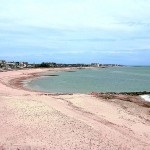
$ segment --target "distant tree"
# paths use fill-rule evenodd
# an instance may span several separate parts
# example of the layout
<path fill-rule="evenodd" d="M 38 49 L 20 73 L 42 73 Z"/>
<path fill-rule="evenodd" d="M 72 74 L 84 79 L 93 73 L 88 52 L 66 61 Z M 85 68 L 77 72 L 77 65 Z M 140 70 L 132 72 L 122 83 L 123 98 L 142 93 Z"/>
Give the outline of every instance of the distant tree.
<path fill-rule="evenodd" d="M 44 63 L 44 62 L 40 64 L 40 67 L 47 68 L 49 67 L 49 64 L 48 63 Z"/>

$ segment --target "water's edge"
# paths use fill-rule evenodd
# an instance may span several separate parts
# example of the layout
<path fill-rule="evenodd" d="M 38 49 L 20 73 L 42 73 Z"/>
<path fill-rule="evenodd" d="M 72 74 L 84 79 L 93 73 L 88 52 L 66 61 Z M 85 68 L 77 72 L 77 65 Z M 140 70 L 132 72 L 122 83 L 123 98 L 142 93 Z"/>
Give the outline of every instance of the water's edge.
<path fill-rule="evenodd" d="M 141 98 L 148 102 L 150 102 L 150 95 L 140 95 Z"/>
<path fill-rule="evenodd" d="M 129 91 L 123 92 L 108 92 L 110 91 L 106 92 L 100 92 L 100 91 L 97 93 L 115 93 L 113 94 L 117 93 L 130 95 L 135 96 L 139 96 L 146 101 L 150 102 L 150 92 L 146 90 L 141 91 L 143 90 L 140 91 L 142 92 L 137 91 L 139 92 L 129 92 L 131 91 L 127 92 Z M 43 90 L 39 88 L 40 89 L 34 89 L 34 88 L 29 86 L 28 83 L 30 83 L 32 81 L 37 79 L 38 78 L 53 77 L 57 76 L 59 75 L 55 75 L 56 72 L 54 70 L 54 73 L 53 71 L 54 75 L 39 75 L 39 77 L 30 79 L 29 80 L 25 80 L 22 82 L 24 87 L 28 89 L 29 89 L 41 92 L 54 93 L 59 93 L 63 94 L 62 93 L 64 94 L 65 92 L 52 92 L 50 91 L 46 92 L 48 91 L 43 91 Z M 81 92 L 79 91 L 78 93 L 87 93 L 85 94 L 90 93 L 92 92 Z M 75 93 L 74 92 L 67 92 L 66 91 L 66 95 L 68 93 Z M 76 72 L 74 71 L 69 71 L 72 72 Z M 54 84 L 53 84 L 54 86 L 56 85 Z M 77 92 L 75 92 L 76 94 Z"/>

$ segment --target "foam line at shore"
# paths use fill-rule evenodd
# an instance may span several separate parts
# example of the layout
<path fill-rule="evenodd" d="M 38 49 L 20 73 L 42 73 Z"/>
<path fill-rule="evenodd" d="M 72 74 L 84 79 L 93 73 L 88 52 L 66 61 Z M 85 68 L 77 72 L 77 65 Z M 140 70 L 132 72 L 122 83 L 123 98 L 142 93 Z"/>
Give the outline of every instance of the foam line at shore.
<path fill-rule="evenodd" d="M 141 95 L 140 97 L 146 101 L 150 102 L 150 95 Z"/>

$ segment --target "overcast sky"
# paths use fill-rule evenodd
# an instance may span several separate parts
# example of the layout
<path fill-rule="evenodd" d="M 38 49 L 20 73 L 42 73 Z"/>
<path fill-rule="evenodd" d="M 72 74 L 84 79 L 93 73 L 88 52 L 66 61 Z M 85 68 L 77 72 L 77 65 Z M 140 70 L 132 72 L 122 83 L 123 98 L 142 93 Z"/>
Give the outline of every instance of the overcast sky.
<path fill-rule="evenodd" d="M 0 0 L 0 59 L 19 61 L 40 62 L 44 61 L 62 63 L 90 63 L 94 62 L 103 63 L 113 63 L 129 65 L 150 65 L 150 0 Z"/>

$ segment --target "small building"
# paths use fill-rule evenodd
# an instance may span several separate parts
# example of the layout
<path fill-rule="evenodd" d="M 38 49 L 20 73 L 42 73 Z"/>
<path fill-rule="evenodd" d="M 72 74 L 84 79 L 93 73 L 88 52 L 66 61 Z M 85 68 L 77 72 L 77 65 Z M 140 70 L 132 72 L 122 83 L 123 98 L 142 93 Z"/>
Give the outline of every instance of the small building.
<path fill-rule="evenodd" d="M 15 62 L 16 66 L 16 68 L 27 68 L 28 64 L 28 62 Z"/>
<path fill-rule="evenodd" d="M 99 67 L 101 65 L 98 63 L 91 63 L 91 66 L 94 67 Z"/>
<path fill-rule="evenodd" d="M 16 67 L 16 66 L 15 62 L 6 62 L 6 69 L 15 69 Z"/>

